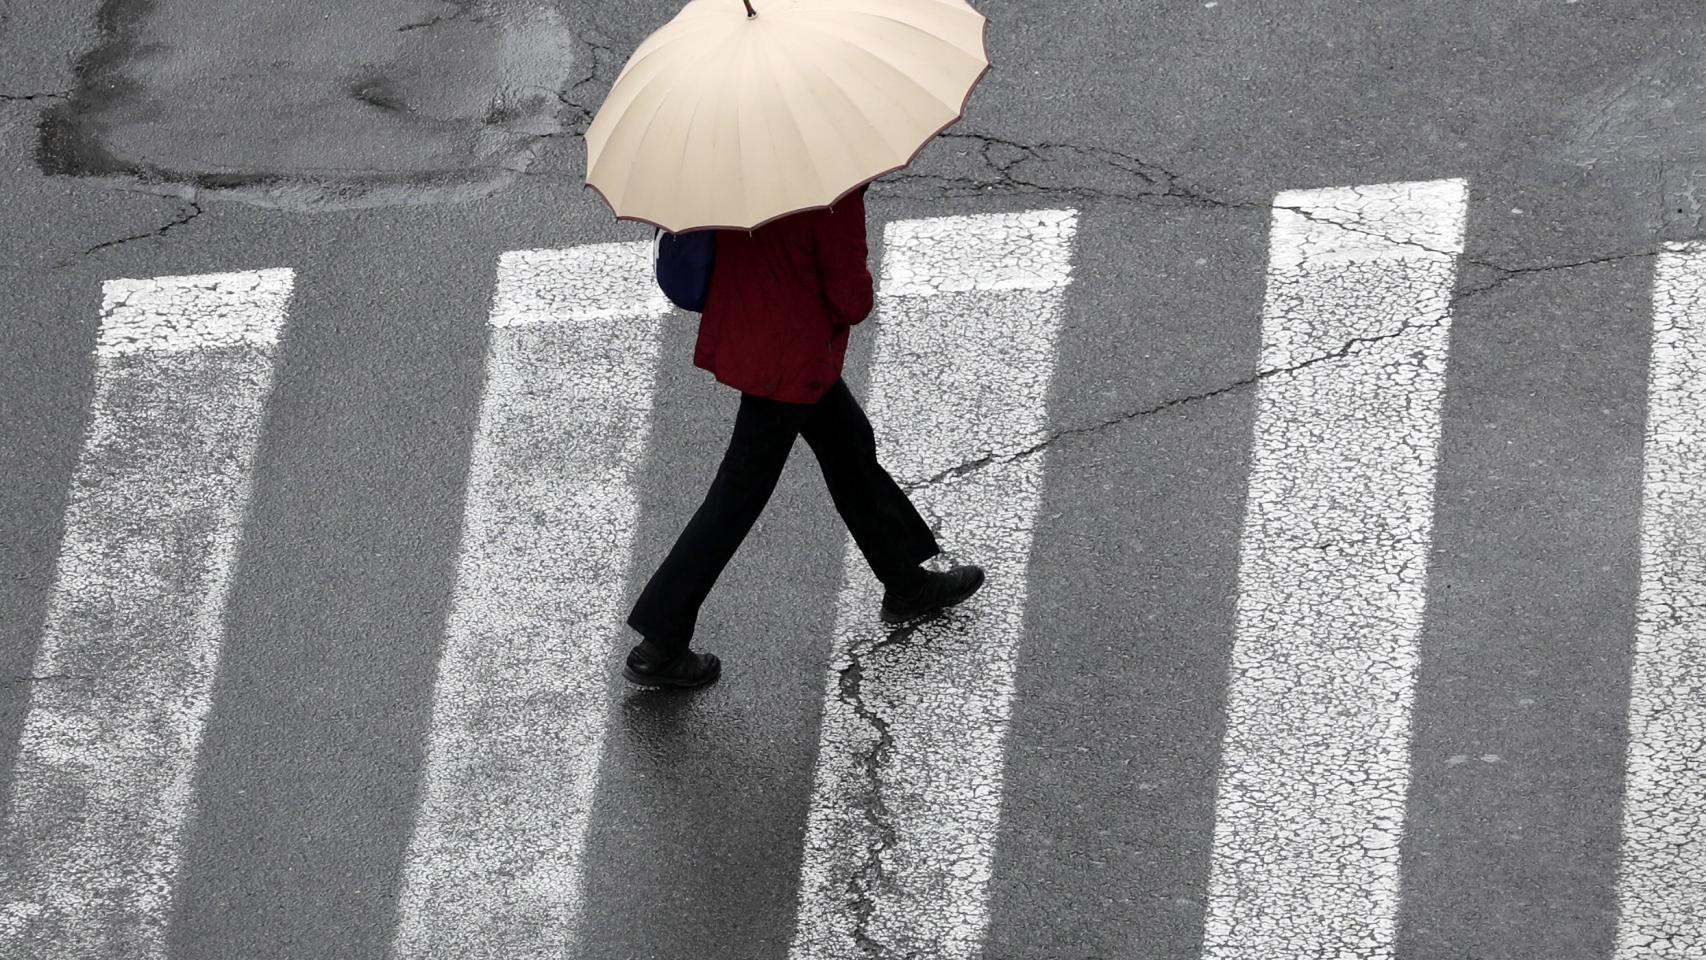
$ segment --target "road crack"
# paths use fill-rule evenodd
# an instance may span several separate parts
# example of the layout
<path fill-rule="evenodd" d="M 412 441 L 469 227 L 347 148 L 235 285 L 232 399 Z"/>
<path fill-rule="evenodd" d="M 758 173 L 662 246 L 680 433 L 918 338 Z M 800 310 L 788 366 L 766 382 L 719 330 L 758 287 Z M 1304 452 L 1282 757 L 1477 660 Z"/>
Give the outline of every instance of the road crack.
<path fill-rule="evenodd" d="M 200 203 L 195 201 L 186 201 L 186 206 L 180 209 L 176 217 L 162 226 L 152 231 L 119 238 L 98 244 L 81 251 L 80 256 L 87 256 L 102 250 L 141 240 L 165 236 L 169 231 L 189 223 L 206 212 Z"/>
<path fill-rule="evenodd" d="M 1050 141 L 1026 143 L 970 130 L 941 133 L 940 140 L 974 142 L 979 157 L 992 176 L 948 176 L 932 173 L 898 172 L 883 179 L 897 184 L 932 183 L 965 191 L 942 196 L 983 196 L 993 192 L 1056 196 L 1077 201 L 1115 201 L 1133 203 L 1172 203 L 1221 210 L 1244 211 L 1266 215 L 1282 209 L 1314 222 L 1370 237 L 1390 245 L 1406 247 L 1494 272 L 1499 275 L 1487 284 L 1461 289 L 1454 296 L 1454 301 L 1481 294 L 1522 276 L 1655 255 L 1658 251 L 1649 249 L 1605 255 L 1561 264 L 1513 267 L 1469 256 L 1458 250 L 1440 248 L 1409 237 L 1384 233 L 1373 225 L 1350 218 L 1337 218 L 1309 208 L 1221 195 L 1154 162 L 1109 147 Z M 1049 183 L 1019 174 L 1024 164 L 1057 165 L 1085 158 L 1095 163 L 1094 175 L 1075 181 Z M 1124 190 L 1083 181 L 1116 182 L 1123 176 L 1131 179 Z"/>
<path fill-rule="evenodd" d="M 1616 263 L 1627 260 L 1656 257 L 1663 251 L 1658 248 L 1650 248 L 1577 260 L 1563 263 L 1513 267 L 1507 267 L 1487 261 L 1465 258 L 1465 262 L 1494 272 L 1499 275 L 1488 282 L 1460 289 L 1453 297 L 1453 305 L 1463 300 L 1495 290 L 1515 280 L 1537 275 L 1585 267 Z"/>
<path fill-rule="evenodd" d="M 1048 141 L 1031 144 L 969 131 L 942 133 L 942 139 L 972 142 L 990 175 L 947 176 L 929 173 L 898 173 L 887 178 L 899 183 L 933 183 L 948 190 L 965 190 L 964 195 L 984 195 L 997 190 L 1027 195 L 1048 195 L 1080 200 L 1111 200 L 1136 203 L 1172 202 L 1207 208 L 1256 212 L 1270 217 L 1275 210 L 1286 210 L 1308 220 L 1366 236 L 1387 245 L 1404 247 L 1495 274 L 1489 281 L 1471 285 L 1459 285 L 1452 293 L 1449 309 L 1455 310 L 1462 302 L 1531 276 L 1658 255 L 1658 249 L 1647 248 L 1552 264 L 1508 266 L 1464 254 L 1461 250 L 1440 248 L 1406 236 L 1394 236 L 1353 218 L 1339 218 L 1311 208 L 1219 196 L 1206 188 L 1192 184 L 1162 166 L 1111 148 Z M 1000 456 L 989 452 L 905 487 L 910 491 L 946 482 L 994 465 L 1008 463 L 1036 455 L 1061 438 L 1087 435 L 1184 405 L 1210 399 L 1317 365 L 1342 359 L 1359 346 L 1403 336 L 1419 327 L 1408 321 L 1391 333 L 1350 339 L 1336 349 L 1284 367 L 1265 370 L 1217 388 L 1167 400 L 1090 425 L 1059 430 L 1023 450 Z M 1026 163 L 1052 164 L 1076 158 L 1091 158 L 1102 170 L 1129 178 L 1125 190 L 1079 183 L 1045 183 L 1019 173 Z"/>
<path fill-rule="evenodd" d="M 1034 456 L 1062 438 L 1085 436 L 1185 405 L 1215 398 L 1258 384 L 1264 381 L 1344 358 L 1359 346 L 1397 338 L 1419 329 L 1437 327 L 1438 323 L 1420 324 L 1405 320 L 1395 331 L 1378 335 L 1352 338 L 1333 350 L 1287 366 L 1258 371 L 1254 374 L 1213 389 L 1174 398 L 1092 424 L 1055 431 L 1036 443 L 1019 451 L 1001 456 L 989 453 L 939 472 L 922 481 L 902 486 L 909 492 L 943 483 L 998 464 L 1006 464 Z M 1559 263 L 1506 268 L 1489 261 L 1462 258 L 1466 262 L 1496 272 L 1497 276 L 1488 282 L 1461 288 L 1453 293 L 1448 310 L 1448 317 L 1463 300 L 1488 293 L 1514 281 L 1537 275 L 1657 256 L 1661 251 L 1653 248 Z"/>
<path fill-rule="evenodd" d="M 397 28 L 397 32 L 404 32 L 435 27 L 445 23 L 454 22 L 479 22 L 479 18 L 471 16 L 475 4 L 468 2 L 457 4 L 457 9 L 449 13 L 436 15 L 426 20 L 407 24 Z"/>
<path fill-rule="evenodd" d="M 52 92 L 31 94 L 6 94 L 0 93 L 0 102 L 27 102 L 46 99 L 66 99 L 70 97 L 73 91 L 68 90 Z"/>
<path fill-rule="evenodd" d="M 609 89 L 599 81 L 618 65 L 615 42 L 598 28 L 589 28 L 578 33 L 589 54 L 581 58 L 586 67 L 584 75 L 570 83 L 565 90 L 558 91 L 557 96 L 560 102 L 574 111 L 573 122 L 567 132 L 583 137 Z M 591 90 L 584 90 L 589 85 L 593 86 Z"/>
<path fill-rule="evenodd" d="M 1079 201 L 1116 201 L 1132 203 L 1170 203 L 1211 209 L 1254 212 L 1269 216 L 1276 210 L 1288 211 L 1312 222 L 1326 224 L 1390 244 L 1412 248 L 1441 257 L 1458 257 L 1458 252 L 1434 247 L 1409 237 L 1390 235 L 1357 220 L 1331 217 L 1311 208 L 1221 196 L 1156 163 L 1112 148 L 1047 141 L 1030 144 L 968 130 L 941 134 L 943 140 L 966 140 L 975 142 L 984 164 L 997 175 L 992 179 L 971 176 L 951 177 L 927 173 L 897 173 L 884 178 L 897 183 L 930 182 L 960 186 L 971 192 L 962 195 L 984 195 L 1001 188 L 1024 194 L 1054 195 Z M 1015 171 L 1022 163 L 1061 164 L 1076 158 L 1087 158 L 1097 165 L 1096 176 L 1065 183 L 1045 183 L 1019 176 Z M 1125 190 L 1090 185 L 1082 180 L 1116 181 L 1122 176 L 1134 179 Z"/>
<path fill-rule="evenodd" d="M 856 640 L 848 646 L 848 665 L 838 672 L 838 695 L 876 735 L 874 744 L 857 759 L 867 779 L 863 813 L 874 834 L 874 842 L 867 846 L 862 863 L 849 880 L 847 891 L 855 913 L 853 937 L 865 957 L 880 957 L 886 953 L 883 944 L 870 936 L 869 925 L 876 908 L 876 894 L 887 878 L 882 856 L 897 843 L 898 836 L 884 796 L 883 772 L 893 751 L 894 741 L 890 723 L 864 700 L 865 660 L 880 650 L 907 642 L 923 623 L 917 623 L 890 631 L 885 638 L 860 651 L 861 642 Z"/>
<path fill-rule="evenodd" d="M 1041 440 L 1019 451 L 1000 456 L 990 453 L 939 472 L 923 481 L 902 485 L 908 493 L 952 480 L 997 464 L 1008 464 L 1037 455 L 1062 438 L 1086 436 L 1185 405 L 1214 398 L 1255 385 L 1273 378 L 1295 373 L 1321 364 L 1344 358 L 1359 346 L 1391 340 L 1422 329 L 1437 328 L 1443 321 L 1423 324 L 1405 319 L 1396 330 L 1378 335 L 1351 338 L 1335 349 L 1286 366 L 1257 371 L 1253 375 L 1213 389 L 1167 400 L 1092 424 L 1053 431 Z"/>

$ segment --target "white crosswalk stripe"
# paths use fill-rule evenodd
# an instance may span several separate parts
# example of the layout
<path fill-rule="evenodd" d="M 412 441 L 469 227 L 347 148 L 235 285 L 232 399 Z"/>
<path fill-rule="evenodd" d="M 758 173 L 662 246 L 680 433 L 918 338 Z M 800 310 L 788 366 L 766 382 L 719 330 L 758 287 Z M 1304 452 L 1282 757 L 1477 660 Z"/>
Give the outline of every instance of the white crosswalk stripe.
<path fill-rule="evenodd" d="M 1206 837 L 1204 960 L 1395 957 L 1415 675 L 1427 584 L 1453 283 L 1464 246 L 1466 184 L 1444 180 L 1283 192 L 1274 198 L 1260 366 L 1255 412 L 1213 837 Z M 1074 274 L 1077 211 L 1036 210 L 887 224 L 867 399 L 883 463 L 912 493 L 954 559 L 984 564 L 990 581 L 974 600 L 914 629 L 891 632 L 876 617 L 881 591 L 856 546 L 846 541 L 789 951 L 793 960 L 870 954 L 978 958 L 989 922 L 1015 670 L 1024 643 L 1032 533 L 1043 492 L 1056 347 Z M 392 953 L 397 959 L 587 957 L 585 876 L 624 865 L 584 862 L 625 629 L 623 616 L 666 303 L 651 278 L 649 242 L 507 252 L 500 257 L 458 560 L 413 835 L 403 862 Z M 162 960 L 196 768 L 263 417 L 295 274 L 283 269 L 109 282 L 104 289 L 93 398 L 0 837 L 0 957 Z M 1673 245 L 1656 264 L 1641 526 L 1642 564 L 1631 684 L 1615 960 L 1683 960 L 1706 948 L 1706 334 L 1706 244 Z"/>
<path fill-rule="evenodd" d="M 224 615 L 277 340 L 294 280 L 290 270 L 110 281 L 105 286 L 91 417 L 72 485 L 59 560 L 5 821 L 3 859 L 10 869 L 0 877 L 0 957 L 139 960 L 165 957 L 163 935 L 180 858 L 179 837 L 192 803 L 191 784 L 223 633 Z"/>
<path fill-rule="evenodd" d="M 976 956 L 987 921 L 986 899 L 1001 795 L 1003 747 L 1026 603 L 1026 574 L 1042 479 L 1041 456 L 1015 456 L 1042 440 L 1077 215 L 1062 210 L 891 223 L 887 228 L 868 412 L 878 436 L 879 459 L 900 484 L 918 483 L 967 462 L 990 456 L 990 466 L 919 491 L 913 498 L 947 548 L 985 565 L 988 580 L 979 594 L 944 620 L 892 633 L 874 616 L 883 591 L 849 538 L 800 883 L 797 927 L 790 955 L 795 960 L 863 956 L 866 943 L 880 943 L 898 954 L 953 958 Z"/>
<path fill-rule="evenodd" d="M 1466 192 L 1461 180 L 1286 193 L 1276 197 L 1263 325 L 1262 369 L 1293 368 L 1260 384 L 1240 565 L 1237 629 L 1230 670 L 1203 956 L 1217 960 L 1286 960 L 1316 957 L 1391 957 L 1398 895 L 1398 857 L 1408 783 L 1409 716 L 1433 512 L 1432 498 L 1450 319 L 1447 307 L 1463 236 Z M 1308 362 L 1343 352 L 1331 365 Z"/>
<path fill-rule="evenodd" d="M 606 726 L 611 658 L 623 626 L 621 603 L 638 510 L 635 476 L 646 447 L 662 316 L 670 309 L 652 278 L 649 243 L 507 253 L 500 262 L 480 419 L 474 442 L 457 585 L 437 682 L 427 775 L 408 862 L 395 957 L 556 958 L 575 936 L 583 852 Z"/>
<path fill-rule="evenodd" d="M 1675 246 L 1658 259 L 1653 296 L 1653 325 L 1643 477 L 1642 566 L 1630 700 L 1616 960 L 1678 960 L 1706 955 L 1706 243 Z"/>

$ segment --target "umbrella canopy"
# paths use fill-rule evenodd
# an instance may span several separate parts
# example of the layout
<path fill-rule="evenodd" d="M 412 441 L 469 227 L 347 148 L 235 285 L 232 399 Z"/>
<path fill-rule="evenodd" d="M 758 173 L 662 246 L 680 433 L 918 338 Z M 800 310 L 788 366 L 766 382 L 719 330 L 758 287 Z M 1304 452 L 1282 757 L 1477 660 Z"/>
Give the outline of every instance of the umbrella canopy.
<path fill-rule="evenodd" d="M 748 229 L 791 212 L 828 205 L 860 184 L 907 165 L 931 138 L 960 118 L 972 88 L 990 66 L 985 46 L 986 19 L 963 0 L 690 0 L 672 20 L 643 41 L 628 60 L 587 131 L 587 183 L 598 190 L 619 217 L 650 223 L 675 232 L 707 227 Z"/>

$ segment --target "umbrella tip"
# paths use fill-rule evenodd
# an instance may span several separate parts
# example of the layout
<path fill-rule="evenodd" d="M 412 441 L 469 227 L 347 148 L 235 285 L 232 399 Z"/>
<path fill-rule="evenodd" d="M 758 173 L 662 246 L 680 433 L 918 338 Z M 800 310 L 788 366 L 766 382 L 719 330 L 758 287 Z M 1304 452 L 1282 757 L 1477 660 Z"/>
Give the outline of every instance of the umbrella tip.
<path fill-rule="evenodd" d="M 743 0 L 748 18 L 750 19 L 756 16 L 756 12 L 753 8 L 750 0 Z"/>

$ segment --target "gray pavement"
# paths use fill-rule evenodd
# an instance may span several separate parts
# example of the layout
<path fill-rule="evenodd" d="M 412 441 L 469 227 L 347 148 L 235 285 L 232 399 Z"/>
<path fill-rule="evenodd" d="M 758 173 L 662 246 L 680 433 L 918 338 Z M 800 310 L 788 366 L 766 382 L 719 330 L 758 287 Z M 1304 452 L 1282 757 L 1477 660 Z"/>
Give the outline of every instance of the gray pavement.
<path fill-rule="evenodd" d="M 1706 15 L 1692 0 L 1106 2 L 983 1 L 995 66 L 960 124 L 869 194 L 871 221 L 1073 205 L 1082 219 L 1048 415 L 1056 428 L 1089 427 L 1050 446 L 1012 714 L 985 957 L 1194 959 L 1202 940 L 1272 195 L 1283 189 L 1465 177 L 1471 188 L 1466 251 L 1458 278 L 1417 696 L 1396 955 L 1406 958 L 1611 958 L 1634 596 L 1653 257 L 1662 242 L 1706 236 Z M 292 266 L 298 289 L 268 408 L 167 941 L 171 958 L 381 958 L 390 944 L 431 719 L 433 681 L 453 582 L 495 263 L 501 251 L 649 238 L 581 186 L 585 122 L 632 47 L 673 12 L 673 4 L 259 4 L 233 0 L 0 1 L 0 611 L 0 784 L 12 773 L 87 408 L 103 280 Z M 798 449 L 768 509 L 704 607 L 696 643 L 724 658 L 722 682 L 694 698 L 618 692 L 587 849 L 589 918 L 576 957 L 785 957 L 788 952 L 843 538 L 813 461 Z M 738 397 L 691 366 L 691 317 L 665 325 L 629 600 L 702 498 Z M 846 379 L 863 396 L 871 346 L 855 329 Z M 487 124 L 504 84 L 548 89 Z"/>

